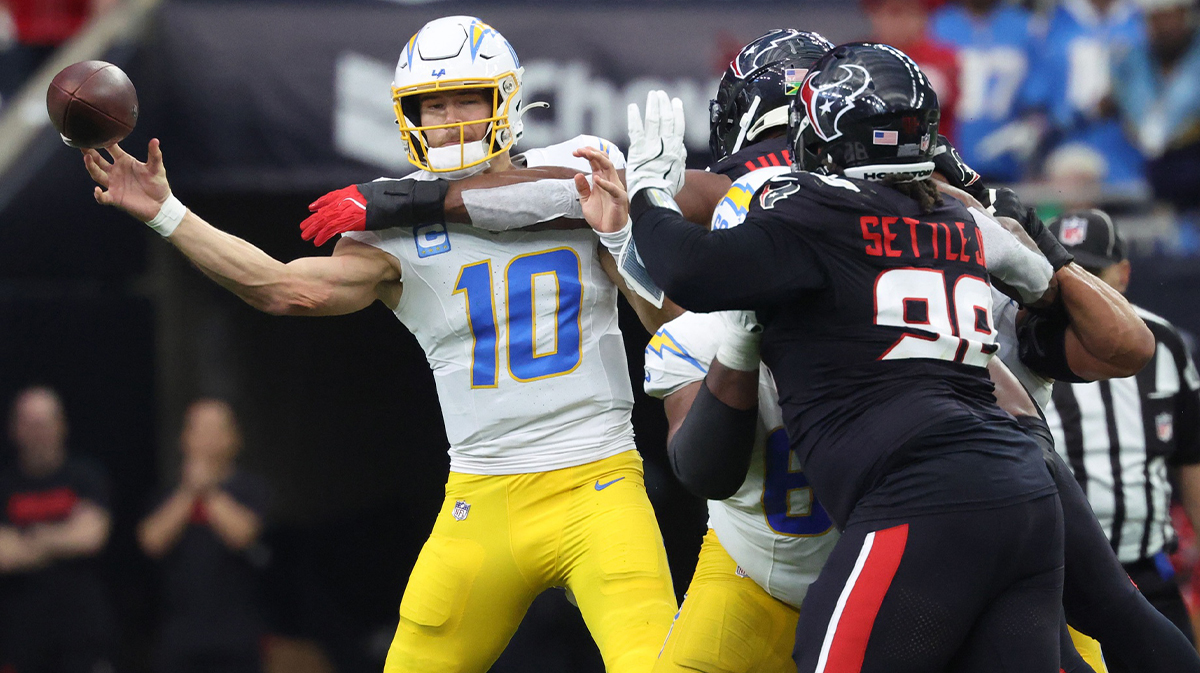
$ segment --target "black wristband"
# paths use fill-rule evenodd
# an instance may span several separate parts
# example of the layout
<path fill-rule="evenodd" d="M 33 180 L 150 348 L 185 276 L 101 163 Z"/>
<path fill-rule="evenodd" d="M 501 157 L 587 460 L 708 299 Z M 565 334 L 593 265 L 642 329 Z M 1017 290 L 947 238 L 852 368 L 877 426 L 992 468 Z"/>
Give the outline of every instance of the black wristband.
<path fill-rule="evenodd" d="M 444 222 L 444 200 L 449 188 L 449 182 L 441 179 L 423 180 L 383 180 L 355 185 L 366 199 L 366 229 L 371 231 L 399 227 L 411 227 Z"/>

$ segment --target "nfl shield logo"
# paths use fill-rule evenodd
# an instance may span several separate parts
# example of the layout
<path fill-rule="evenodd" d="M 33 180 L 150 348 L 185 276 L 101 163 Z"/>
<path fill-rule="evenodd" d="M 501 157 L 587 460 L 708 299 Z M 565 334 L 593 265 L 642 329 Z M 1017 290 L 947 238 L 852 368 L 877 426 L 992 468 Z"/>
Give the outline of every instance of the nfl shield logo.
<path fill-rule="evenodd" d="M 463 500 L 457 500 L 451 515 L 458 521 L 463 521 L 468 515 L 471 506 Z"/>
<path fill-rule="evenodd" d="M 1168 412 L 1162 412 L 1155 417 L 1156 432 L 1158 439 L 1163 442 L 1169 442 L 1173 437 L 1173 416 Z"/>
<path fill-rule="evenodd" d="M 1065 218 L 1061 223 L 1060 239 L 1063 244 L 1071 246 L 1082 244 L 1087 235 L 1088 222 L 1085 218 L 1079 217 Z"/>
<path fill-rule="evenodd" d="M 737 577 L 742 578 L 748 577 L 748 575 L 744 569 L 739 565 L 736 568 L 735 573 Z"/>

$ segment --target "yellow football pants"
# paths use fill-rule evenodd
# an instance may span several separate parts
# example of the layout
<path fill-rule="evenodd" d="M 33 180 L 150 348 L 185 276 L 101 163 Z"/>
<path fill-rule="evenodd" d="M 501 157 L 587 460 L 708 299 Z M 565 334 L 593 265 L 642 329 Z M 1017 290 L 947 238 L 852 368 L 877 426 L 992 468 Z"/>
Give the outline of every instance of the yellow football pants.
<path fill-rule="evenodd" d="M 654 673 L 701 671 L 705 673 L 784 672 L 793 673 L 796 669 L 792 654 L 799 611 L 789 605 L 772 597 L 753 580 L 737 574 L 737 565 L 721 545 L 714 531 L 709 530 L 704 537 L 695 573 L 684 600 L 654 668 Z"/>
<path fill-rule="evenodd" d="M 493 476 L 450 473 L 445 498 L 432 532 L 419 555 L 401 601 L 399 624 L 385 664 L 385 673 L 482 673 L 492 665 L 509 641 L 534 598 L 549 587 L 564 586 L 572 592 L 609 673 L 649 673 L 669 629 L 676 603 L 661 534 L 645 489 L 640 455 L 633 450 L 589 464 L 543 473 Z"/>

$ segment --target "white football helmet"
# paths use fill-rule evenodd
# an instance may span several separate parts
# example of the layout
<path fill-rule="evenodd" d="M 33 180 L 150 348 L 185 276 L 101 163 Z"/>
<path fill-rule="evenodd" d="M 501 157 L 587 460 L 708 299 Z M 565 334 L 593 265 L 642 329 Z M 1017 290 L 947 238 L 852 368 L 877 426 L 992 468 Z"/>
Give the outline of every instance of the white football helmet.
<path fill-rule="evenodd" d="M 502 35 L 477 18 L 466 16 L 450 16 L 429 22 L 410 38 L 401 54 L 395 71 L 392 92 L 395 111 L 409 160 L 416 166 L 451 179 L 465 177 L 485 170 L 493 157 L 508 151 L 521 135 L 521 86 L 523 71 L 513 48 Z M 420 94 L 472 89 L 488 90 L 492 98 L 492 115 L 487 119 L 421 126 Z M 430 148 L 425 133 L 430 129 L 458 128 L 460 143 L 439 148 Z M 481 141 L 464 142 L 466 125 L 489 123 L 487 133 Z"/>

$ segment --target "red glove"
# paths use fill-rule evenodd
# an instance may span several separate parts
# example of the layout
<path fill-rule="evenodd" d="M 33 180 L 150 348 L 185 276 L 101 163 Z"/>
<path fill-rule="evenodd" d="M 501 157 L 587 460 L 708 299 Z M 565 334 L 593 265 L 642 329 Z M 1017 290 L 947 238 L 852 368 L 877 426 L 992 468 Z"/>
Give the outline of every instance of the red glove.
<path fill-rule="evenodd" d="M 322 246 L 335 235 L 352 231 L 365 231 L 367 200 L 355 184 L 327 193 L 308 206 L 309 210 L 313 213 L 300 224 L 302 239 L 312 240 L 315 246 Z"/>

